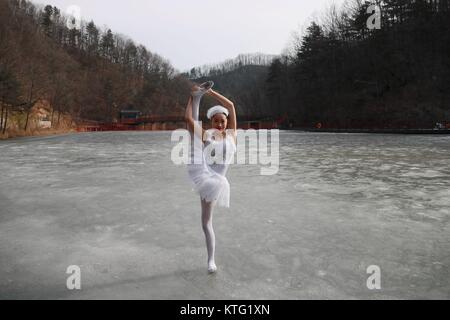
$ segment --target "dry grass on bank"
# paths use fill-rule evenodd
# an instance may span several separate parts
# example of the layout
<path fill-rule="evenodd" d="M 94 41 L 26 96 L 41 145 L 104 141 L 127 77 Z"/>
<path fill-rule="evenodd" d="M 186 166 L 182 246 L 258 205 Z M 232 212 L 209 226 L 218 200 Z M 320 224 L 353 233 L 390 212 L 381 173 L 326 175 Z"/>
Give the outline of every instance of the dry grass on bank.
<path fill-rule="evenodd" d="M 0 133 L 0 140 L 3 140 L 13 138 L 23 137 L 40 136 L 58 135 L 62 134 L 75 133 L 78 131 L 76 129 L 72 129 L 63 128 L 59 129 L 39 129 L 27 130 L 27 132 L 26 132 L 22 130 L 7 130 L 5 134 Z"/>
<path fill-rule="evenodd" d="M 71 116 L 67 114 L 54 112 L 52 116 L 51 108 L 47 105 L 49 104 L 44 102 L 38 102 L 33 108 L 29 116 L 28 121 L 27 130 L 24 130 L 26 123 L 26 113 L 16 111 L 10 112 L 7 123 L 7 127 L 6 131 L 0 130 L 0 139 L 5 139 L 21 137 L 40 136 L 55 135 L 59 134 L 74 133 L 76 132 L 76 125 L 73 121 Z M 51 127 L 51 121 L 41 121 L 44 119 L 53 121 L 54 128 Z"/>

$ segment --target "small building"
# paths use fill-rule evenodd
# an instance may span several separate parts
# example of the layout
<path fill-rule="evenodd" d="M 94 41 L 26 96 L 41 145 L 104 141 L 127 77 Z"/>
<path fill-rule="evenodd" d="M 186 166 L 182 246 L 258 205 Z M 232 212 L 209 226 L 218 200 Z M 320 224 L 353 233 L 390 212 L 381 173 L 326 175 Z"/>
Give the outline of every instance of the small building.
<path fill-rule="evenodd" d="M 51 118 L 52 110 L 48 102 L 44 100 L 45 101 L 39 101 L 32 107 L 31 112 L 31 118 L 34 119 L 37 128 L 44 129 L 48 129 L 52 127 Z"/>
<path fill-rule="evenodd" d="M 142 116 L 142 112 L 141 112 L 137 110 L 121 110 L 119 113 L 119 123 L 126 124 L 135 124 L 138 119 Z"/>

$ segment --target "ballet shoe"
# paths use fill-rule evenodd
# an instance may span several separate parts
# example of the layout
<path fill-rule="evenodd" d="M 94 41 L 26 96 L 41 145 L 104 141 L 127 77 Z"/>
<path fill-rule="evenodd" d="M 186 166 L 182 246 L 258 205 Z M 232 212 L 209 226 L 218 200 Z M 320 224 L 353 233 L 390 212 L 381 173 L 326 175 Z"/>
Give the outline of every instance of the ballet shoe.
<path fill-rule="evenodd" d="M 208 81 L 200 85 L 201 91 L 202 89 L 205 93 L 206 92 L 212 88 L 214 87 L 214 82 L 212 81 Z"/>
<path fill-rule="evenodd" d="M 192 96 L 195 97 L 201 97 L 206 94 L 207 91 L 209 90 L 214 86 L 214 82 L 212 81 L 208 81 L 200 85 L 198 90 L 193 92 L 192 91 Z"/>
<path fill-rule="evenodd" d="M 211 275 L 212 274 L 217 272 L 217 267 L 215 263 L 213 262 L 214 263 L 210 263 L 208 266 L 208 271 Z"/>

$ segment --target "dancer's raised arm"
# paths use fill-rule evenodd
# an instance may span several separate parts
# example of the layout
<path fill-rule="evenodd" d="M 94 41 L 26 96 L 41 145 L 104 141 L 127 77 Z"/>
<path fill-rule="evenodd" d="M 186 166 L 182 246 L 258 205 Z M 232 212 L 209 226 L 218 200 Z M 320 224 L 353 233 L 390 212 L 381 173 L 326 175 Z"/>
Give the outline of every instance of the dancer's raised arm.
<path fill-rule="evenodd" d="M 233 130 L 233 134 L 236 140 L 237 134 L 237 118 L 234 103 L 227 98 L 212 89 L 210 89 L 206 94 L 214 98 L 220 102 L 224 107 L 228 109 L 230 113 L 229 116 L 229 121 L 228 125 L 231 130 Z"/>

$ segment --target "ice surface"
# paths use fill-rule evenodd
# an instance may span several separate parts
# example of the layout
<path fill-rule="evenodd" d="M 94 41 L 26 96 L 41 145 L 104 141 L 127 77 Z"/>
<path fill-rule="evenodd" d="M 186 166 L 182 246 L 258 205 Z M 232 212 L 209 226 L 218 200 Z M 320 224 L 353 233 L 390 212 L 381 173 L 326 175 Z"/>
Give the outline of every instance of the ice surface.
<path fill-rule="evenodd" d="M 0 142 L 0 298 L 76 299 L 84 298 L 193 299 L 287 299 L 344 298 L 380 299 L 450 298 L 450 232 L 449 228 L 450 186 L 450 136 L 331 134 L 280 132 L 280 171 L 276 176 L 261 176 L 258 165 L 231 165 L 228 175 L 231 186 L 231 209 L 216 208 L 214 219 L 217 242 L 216 258 L 219 272 L 214 276 L 207 275 L 206 250 L 200 222 L 200 200 L 191 189 L 185 167 L 174 165 L 170 159 L 171 149 L 170 132 L 104 132 L 59 136 L 18 139 Z M 69 291 L 66 287 L 66 270 L 69 265 L 79 265 L 82 272 L 82 291 Z M 382 273 L 382 289 L 373 291 L 366 288 L 367 268 L 378 264 Z"/>

